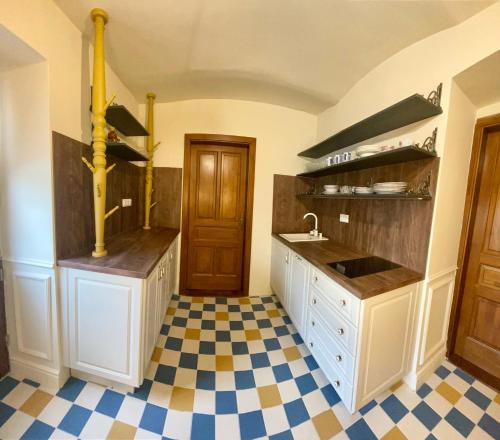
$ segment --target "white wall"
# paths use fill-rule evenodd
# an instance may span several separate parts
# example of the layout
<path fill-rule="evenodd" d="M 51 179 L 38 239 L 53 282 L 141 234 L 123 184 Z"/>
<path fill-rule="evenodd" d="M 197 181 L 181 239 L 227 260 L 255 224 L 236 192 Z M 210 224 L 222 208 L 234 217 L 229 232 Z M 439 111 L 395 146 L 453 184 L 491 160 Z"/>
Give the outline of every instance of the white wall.
<path fill-rule="evenodd" d="M 296 154 L 314 141 L 316 130 L 316 117 L 310 114 L 277 106 L 260 103 L 234 100 L 189 100 L 155 105 L 155 140 L 162 142 L 155 154 L 154 166 L 183 167 L 184 134 L 188 133 L 206 133 L 248 136 L 257 138 L 253 222 L 251 270 L 250 275 L 250 295 L 264 295 L 270 292 L 269 284 L 270 266 L 273 174 L 294 174 L 300 171 L 302 162 Z M 144 106 L 140 107 L 144 114 Z"/>
<path fill-rule="evenodd" d="M 492 115 L 499 114 L 500 114 L 500 101 L 493 103 L 483 107 L 477 109 L 477 117 L 480 118 Z"/>

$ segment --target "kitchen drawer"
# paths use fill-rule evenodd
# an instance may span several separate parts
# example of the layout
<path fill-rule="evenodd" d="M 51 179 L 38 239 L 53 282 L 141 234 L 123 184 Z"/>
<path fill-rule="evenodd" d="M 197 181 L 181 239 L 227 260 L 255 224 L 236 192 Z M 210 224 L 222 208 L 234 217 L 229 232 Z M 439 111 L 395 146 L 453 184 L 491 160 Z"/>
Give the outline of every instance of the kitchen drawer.
<path fill-rule="evenodd" d="M 347 318 L 356 326 L 358 325 L 359 316 L 360 300 L 332 280 L 316 268 L 313 268 L 311 275 L 311 286 L 322 292 L 327 300 L 344 316 Z"/>
<path fill-rule="evenodd" d="M 330 359 L 329 352 L 326 347 L 321 338 L 316 336 L 315 332 L 310 332 L 308 335 L 308 347 L 321 369 L 336 391 L 350 412 L 353 398 L 353 388 L 338 368 L 335 362 Z"/>
<path fill-rule="evenodd" d="M 352 355 L 356 354 L 357 329 L 343 317 L 340 314 L 334 306 L 327 300 L 322 292 L 312 287 L 310 293 L 310 306 L 311 314 L 316 314 L 323 318 L 323 321 L 331 331 L 331 332 L 335 337 Z"/>
<path fill-rule="evenodd" d="M 317 313 L 312 312 L 309 319 L 308 326 L 309 328 L 308 333 L 310 336 L 309 341 L 320 341 L 327 347 L 327 351 L 324 356 L 329 358 L 331 363 L 336 364 L 341 371 L 345 376 L 350 384 L 352 384 L 354 375 L 354 357 L 348 353 L 347 349 L 338 342 L 336 337 L 332 336 L 332 331 L 328 328 L 321 317 Z"/>

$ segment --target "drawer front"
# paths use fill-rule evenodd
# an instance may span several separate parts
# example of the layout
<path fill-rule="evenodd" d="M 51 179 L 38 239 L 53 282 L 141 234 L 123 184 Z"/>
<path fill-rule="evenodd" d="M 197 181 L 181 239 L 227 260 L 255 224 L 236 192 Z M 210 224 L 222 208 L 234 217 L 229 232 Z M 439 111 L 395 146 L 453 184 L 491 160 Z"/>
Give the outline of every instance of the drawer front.
<path fill-rule="evenodd" d="M 325 297 L 343 316 L 347 318 L 356 326 L 358 325 L 359 315 L 360 300 L 333 281 L 316 268 L 313 268 L 311 276 L 311 285 L 318 290 L 323 293 Z"/>
<path fill-rule="evenodd" d="M 310 318 L 308 323 L 309 329 L 308 331 L 311 336 L 309 341 L 321 341 L 326 348 L 325 357 L 328 356 L 330 363 L 336 364 L 339 370 L 343 373 L 350 384 L 353 384 L 354 372 L 354 357 L 349 353 L 345 347 L 340 344 L 332 334 L 331 330 L 327 327 L 320 316 L 315 313 L 311 313 Z"/>
<path fill-rule="evenodd" d="M 354 326 L 341 316 L 339 312 L 334 308 L 321 292 L 312 287 L 310 294 L 310 305 L 311 315 L 315 314 L 321 317 L 323 321 L 326 325 L 330 332 L 352 355 L 356 355 L 356 348 L 357 330 Z"/>
<path fill-rule="evenodd" d="M 321 339 L 321 337 L 318 337 L 314 331 L 308 333 L 308 347 L 321 369 L 336 391 L 350 412 L 353 398 L 353 389 L 345 377 L 332 359 L 330 359 L 329 353 Z"/>

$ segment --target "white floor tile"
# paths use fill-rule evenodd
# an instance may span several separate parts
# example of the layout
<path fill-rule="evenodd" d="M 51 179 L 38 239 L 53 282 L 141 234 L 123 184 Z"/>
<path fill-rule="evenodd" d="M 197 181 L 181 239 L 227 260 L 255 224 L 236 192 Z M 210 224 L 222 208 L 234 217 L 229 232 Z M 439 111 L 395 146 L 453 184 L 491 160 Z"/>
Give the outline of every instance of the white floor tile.
<path fill-rule="evenodd" d="M 94 410 L 99 402 L 106 389 L 105 387 L 92 383 L 88 382 L 80 393 L 74 403 L 89 409 Z"/>
<path fill-rule="evenodd" d="M 88 420 L 78 438 L 85 439 L 104 439 L 109 432 L 114 421 L 112 418 L 96 412 L 93 412 Z"/>
<path fill-rule="evenodd" d="M 20 411 L 14 413 L 0 429 L 0 438 L 3 440 L 15 440 L 21 438 L 21 437 L 31 425 L 35 419 L 32 417 Z"/>
<path fill-rule="evenodd" d="M 166 421 L 164 427 L 163 436 L 170 438 L 181 440 L 189 440 L 191 432 L 192 418 L 193 416 L 191 412 L 184 412 L 173 410 L 169 410 L 167 414 Z"/>
<path fill-rule="evenodd" d="M 218 415 L 215 420 L 215 424 L 216 438 L 222 440 L 227 439 L 236 440 L 240 438 L 239 420 L 238 415 Z"/>
<path fill-rule="evenodd" d="M 69 410 L 72 405 L 72 403 L 55 395 L 40 414 L 39 413 L 38 419 L 52 426 L 57 427 L 66 414 Z"/>
<path fill-rule="evenodd" d="M 22 382 L 21 381 L 3 400 L 4 403 L 14 408 L 19 409 L 28 398 L 35 392 L 36 388 Z"/>
<path fill-rule="evenodd" d="M 123 422 L 133 426 L 138 426 L 140 422 L 146 403 L 145 401 L 129 396 L 125 396 L 121 406 L 116 416 L 116 419 Z"/>

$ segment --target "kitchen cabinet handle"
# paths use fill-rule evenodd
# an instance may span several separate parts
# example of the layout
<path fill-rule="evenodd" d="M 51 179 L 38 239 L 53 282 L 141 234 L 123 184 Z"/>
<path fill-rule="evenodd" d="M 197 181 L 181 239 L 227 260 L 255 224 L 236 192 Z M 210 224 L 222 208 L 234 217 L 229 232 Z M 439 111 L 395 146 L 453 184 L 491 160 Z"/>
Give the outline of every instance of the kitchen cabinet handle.
<path fill-rule="evenodd" d="M 339 388 L 340 386 L 340 382 L 339 380 L 335 380 L 333 383 L 336 388 Z"/>
<path fill-rule="evenodd" d="M 296 255 L 296 259 L 300 261 L 302 261 L 302 258 L 300 256 Z"/>
<path fill-rule="evenodd" d="M 335 359 L 336 359 L 337 362 L 341 362 L 342 360 L 342 359 L 341 355 L 337 355 Z"/>
<path fill-rule="evenodd" d="M 316 298 L 313 298 L 312 303 L 314 304 L 318 303 L 317 302 Z"/>
<path fill-rule="evenodd" d="M 339 328 L 337 331 L 339 335 L 343 335 L 344 334 L 344 330 L 343 328 Z"/>
<path fill-rule="evenodd" d="M 314 276 L 314 282 L 318 282 L 318 277 L 316 276 Z"/>
<path fill-rule="evenodd" d="M 314 346 L 313 342 L 310 342 L 309 344 L 311 348 Z"/>
<path fill-rule="evenodd" d="M 289 258 L 288 260 L 288 255 L 286 255 L 285 257 L 285 261 L 288 265 Z"/>
<path fill-rule="evenodd" d="M 311 323 L 313 327 L 315 326 L 315 322 L 314 319 Z"/>
<path fill-rule="evenodd" d="M 343 298 L 341 301 L 340 299 L 340 303 L 341 307 L 345 307 L 346 306 L 346 302 Z"/>

